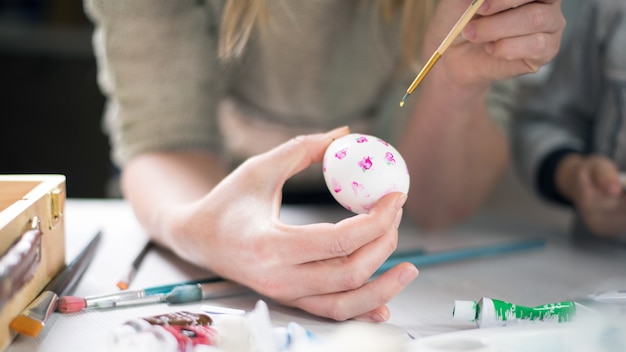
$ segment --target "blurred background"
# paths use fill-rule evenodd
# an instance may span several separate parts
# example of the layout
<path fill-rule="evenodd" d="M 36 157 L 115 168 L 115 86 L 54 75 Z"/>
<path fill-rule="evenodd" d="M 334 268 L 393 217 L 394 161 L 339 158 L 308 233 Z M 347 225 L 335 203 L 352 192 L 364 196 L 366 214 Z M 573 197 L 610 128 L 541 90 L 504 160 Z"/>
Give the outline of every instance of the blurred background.
<path fill-rule="evenodd" d="M 81 0 L 0 0 L 0 98 L 1 104 L 0 173 L 58 173 L 66 175 L 68 197 L 107 197 L 107 181 L 114 171 L 109 160 L 108 143 L 100 128 L 100 118 L 104 100 L 96 83 L 96 68 L 91 46 L 92 25 L 84 14 Z"/>
<path fill-rule="evenodd" d="M 101 117 L 104 101 L 96 82 L 97 69 L 91 46 L 92 25 L 84 13 L 81 0 L 0 0 L 0 66 L 2 115 L 0 129 L 0 173 L 58 173 L 66 175 L 68 197 L 85 198 L 118 197 L 116 182 L 117 172 L 110 162 L 108 142 L 101 129 Z M 569 212 L 542 202 L 521 186 L 513 171 L 510 169 L 486 207 L 505 213 L 539 219 L 560 227 L 569 220 Z M 573 21 L 583 0 L 563 0 L 563 10 L 569 23 Z M 538 84 L 548 67 L 537 74 L 522 78 L 529 84 Z M 569 32 L 566 31 L 564 41 L 569 40 Z"/>

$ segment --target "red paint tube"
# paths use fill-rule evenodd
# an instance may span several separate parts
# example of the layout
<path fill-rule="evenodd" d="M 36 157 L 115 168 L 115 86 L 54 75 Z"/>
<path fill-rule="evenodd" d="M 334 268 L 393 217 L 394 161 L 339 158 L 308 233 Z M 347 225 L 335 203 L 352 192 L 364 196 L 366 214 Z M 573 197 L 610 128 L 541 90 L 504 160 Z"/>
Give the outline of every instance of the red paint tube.
<path fill-rule="evenodd" d="M 159 352 L 198 352 L 204 350 L 206 346 L 215 346 L 218 338 L 217 330 L 211 325 L 212 319 L 205 314 L 199 314 L 187 312 L 177 312 L 130 320 L 114 331 L 109 341 L 108 350 L 112 351 Z"/>

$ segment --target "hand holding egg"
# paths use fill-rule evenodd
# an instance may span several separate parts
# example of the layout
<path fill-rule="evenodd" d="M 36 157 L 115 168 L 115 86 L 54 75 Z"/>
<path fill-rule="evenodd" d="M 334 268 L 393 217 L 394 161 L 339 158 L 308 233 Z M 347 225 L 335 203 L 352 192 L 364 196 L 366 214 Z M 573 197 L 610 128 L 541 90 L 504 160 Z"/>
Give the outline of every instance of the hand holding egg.
<path fill-rule="evenodd" d="M 326 185 L 333 196 L 343 207 L 357 214 L 368 213 L 377 201 L 388 193 L 397 192 L 408 194 L 410 180 L 406 163 L 398 151 L 388 143 L 379 138 L 369 135 L 352 133 L 344 136 L 333 141 L 326 150 L 323 161 L 323 172 Z"/>

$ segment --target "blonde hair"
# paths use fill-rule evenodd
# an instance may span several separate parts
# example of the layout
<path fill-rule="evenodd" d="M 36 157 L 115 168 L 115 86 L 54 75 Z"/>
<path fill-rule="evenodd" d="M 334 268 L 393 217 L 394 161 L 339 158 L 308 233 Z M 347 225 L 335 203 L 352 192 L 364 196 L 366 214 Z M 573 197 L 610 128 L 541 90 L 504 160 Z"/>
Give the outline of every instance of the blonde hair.
<path fill-rule="evenodd" d="M 227 0 L 224 9 L 220 31 L 218 53 L 220 60 L 227 61 L 240 57 L 255 26 L 267 22 L 268 18 L 267 5 L 267 0 Z M 400 37 L 402 51 L 401 62 L 403 66 L 408 66 L 416 63 L 422 42 L 421 33 L 424 33 L 429 19 L 434 11 L 436 0 L 380 0 L 380 10 L 383 18 L 387 21 L 392 21 L 397 10 L 402 11 Z"/>

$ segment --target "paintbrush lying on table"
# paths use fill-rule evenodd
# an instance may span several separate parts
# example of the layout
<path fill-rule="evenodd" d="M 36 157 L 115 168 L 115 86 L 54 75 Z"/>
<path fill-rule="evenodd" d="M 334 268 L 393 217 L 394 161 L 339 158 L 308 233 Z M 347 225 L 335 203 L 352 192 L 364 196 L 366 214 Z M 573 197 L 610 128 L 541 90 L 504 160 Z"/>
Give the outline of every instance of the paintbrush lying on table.
<path fill-rule="evenodd" d="M 17 333 L 33 337 L 38 335 L 51 315 L 58 307 L 58 297 L 72 291 L 86 270 L 95 255 L 96 250 L 100 242 L 101 232 L 98 232 L 90 242 L 72 262 L 47 285 L 36 299 L 17 316 L 10 322 L 10 329 Z"/>
<path fill-rule="evenodd" d="M 233 282 L 217 277 L 196 281 L 189 281 L 177 284 L 160 286 L 141 290 L 125 291 L 109 294 L 83 297 L 65 296 L 60 299 L 58 307 L 58 311 L 62 313 L 71 313 L 91 308 L 96 309 L 104 309 L 139 305 L 146 304 L 162 303 L 177 304 L 225 297 L 243 294 L 252 292 L 250 289 Z"/>
<path fill-rule="evenodd" d="M 144 258 L 154 245 L 152 241 L 148 241 L 144 246 L 136 257 L 131 264 L 130 267 L 123 277 L 118 281 L 116 285 L 119 289 L 124 290 L 128 289 L 138 270 Z"/>

